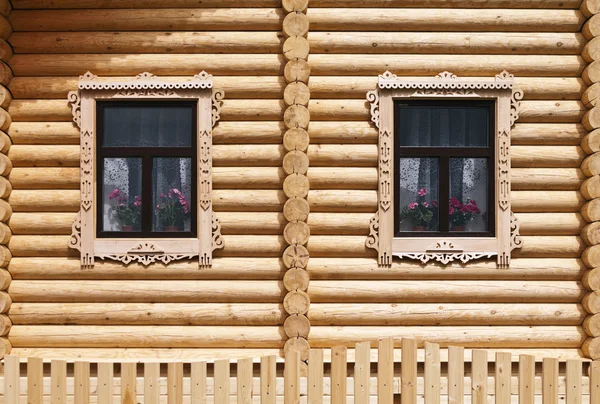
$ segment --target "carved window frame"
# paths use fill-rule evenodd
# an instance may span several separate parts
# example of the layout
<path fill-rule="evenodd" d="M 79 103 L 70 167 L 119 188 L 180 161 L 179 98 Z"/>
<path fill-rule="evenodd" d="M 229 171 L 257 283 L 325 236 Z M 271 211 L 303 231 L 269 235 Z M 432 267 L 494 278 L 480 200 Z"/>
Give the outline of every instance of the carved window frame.
<path fill-rule="evenodd" d="M 445 265 L 454 261 L 466 262 L 476 259 L 497 257 L 497 265 L 501 268 L 509 268 L 511 251 L 522 246 L 523 242 L 519 234 L 519 224 L 511 209 L 510 144 L 511 130 L 519 115 L 520 101 L 523 97 L 523 91 L 514 87 L 514 76 L 505 71 L 491 78 L 460 78 L 449 72 L 443 72 L 432 78 L 401 78 L 388 71 L 379 76 L 377 89 L 367 92 L 367 99 L 370 104 L 371 120 L 378 129 L 378 209 L 370 224 L 370 232 L 365 245 L 377 251 L 379 265 L 388 266 L 392 264 L 392 257 L 420 260 L 424 264 L 433 260 Z M 461 100 L 495 100 L 496 137 L 495 154 L 496 202 L 496 237 L 394 237 L 394 140 L 394 99 Z"/>
<path fill-rule="evenodd" d="M 81 200 L 80 209 L 73 224 L 69 247 L 80 251 L 81 269 L 93 268 L 95 258 L 115 260 L 127 265 L 132 262 L 137 262 L 145 266 L 157 262 L 168 264 L 174 260 L 198 258 L 200 269 L 212 265 L 212 254 L 215 249 L 223 248 L 224 244 L 221 234 L 221 225 L 212 208 L 212 130 L 219 120 L 224 92 L 213 88 L 212 76 L 203 71 L 188 79 L 175 79 L 159 78 L 145 71 L 134 78 L 122 79 L 102 79 L 89 72 L 80 77 L 77 91 L 68 92 L 68 101 L 72 109 L 73 121 L 80 129 L 80 184 Z M 96 231 L 96 174 L 95 160 L 96 146 L 96 100 L 139 100 L 158 101 L 183 99 L 188 100 L 197 100 L 197 208 L 197 238 L 96 238 Z"/>

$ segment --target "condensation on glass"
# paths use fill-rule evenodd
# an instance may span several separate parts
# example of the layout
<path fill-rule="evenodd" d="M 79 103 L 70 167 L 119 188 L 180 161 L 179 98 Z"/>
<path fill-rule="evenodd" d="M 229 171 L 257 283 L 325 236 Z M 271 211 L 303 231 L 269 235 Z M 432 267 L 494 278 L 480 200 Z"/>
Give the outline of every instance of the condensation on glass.
<path fill-rule="evenodd" d="M 190 231 L 191 227 L 191 214 L 192 164 L 191 158 L 153 158 L 153 164 L 152 177 L 153 188 L 152 192 L 155 211 L 153 216 L 152 231 L 165 231 L 169 232 L 180 231 Z"/>
<path fill-rule="evenodd" d="M 399 231 L 439 231 L 438 197 L 439 191 L 439 160 L 436 158 L 400 158 L 400 200 Z"/>
<path fill-rule="evenodd" d="M 102 201 L 103 231 L 119 231 L 126 232 L 141 231 L 142 158 L 105 158 L 103 170 L 104 174 L 103 183 Z"/>

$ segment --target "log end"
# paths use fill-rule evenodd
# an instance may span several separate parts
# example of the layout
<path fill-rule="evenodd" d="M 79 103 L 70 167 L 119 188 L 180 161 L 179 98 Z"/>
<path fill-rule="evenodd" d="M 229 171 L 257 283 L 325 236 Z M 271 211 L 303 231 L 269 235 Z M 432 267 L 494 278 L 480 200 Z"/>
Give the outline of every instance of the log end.
<path fill-rule="evenodd" d="M 585 356 L 590 358 L 594 360 L 600 359 L 600 337 L 591 337 L 586 339 L 583 344 L 581 348 Z"/>

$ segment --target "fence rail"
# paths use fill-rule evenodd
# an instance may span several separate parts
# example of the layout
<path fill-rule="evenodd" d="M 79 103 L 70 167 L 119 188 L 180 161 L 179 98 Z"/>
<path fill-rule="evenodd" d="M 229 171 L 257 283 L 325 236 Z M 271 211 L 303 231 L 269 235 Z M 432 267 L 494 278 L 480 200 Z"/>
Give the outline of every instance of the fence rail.
<path fill-rule="evenodd" d="M 297 352 L 288 353 L 284 364 L 278 364 L 275 356 L 261 357 L 260 361 L 241 359 L 234 362 L 224 359 L 212 362 L 130 363 L 112 363 L 52 360 L 49 365 L 39 358 L 29 358 L 23 364 L 17 356 L 7 356 L 4 360 L 4 383 L 0 385 L 0 404 L 87 403 L 111 404 L 198 403 L 325 404 L 329 403 L 430 404 L 513 404 L 600 404 L 600 363 L 571 359 L 544 358 L 541 362 L 531 355 L 521 355 L 515 364 L 510 352 L 497 352 L 490 362 L 488 351 L 475 349 L 467 357 L 462 347 L 448 347 L 447 360 L 441 360 L 439 344 L 425 342 L 423 359 L 419 360 L 416 340 L 410 339 L 395 340 L 390 338 L 378 341 L 376 362 L 372 360 L 370 342 L 356 344 L 354 363 L 348 363 L 347 348 L 343 346 L 331 348 L 331 362 L 325 364 L 323 350 L 310 350 L 306 364 Z"/>

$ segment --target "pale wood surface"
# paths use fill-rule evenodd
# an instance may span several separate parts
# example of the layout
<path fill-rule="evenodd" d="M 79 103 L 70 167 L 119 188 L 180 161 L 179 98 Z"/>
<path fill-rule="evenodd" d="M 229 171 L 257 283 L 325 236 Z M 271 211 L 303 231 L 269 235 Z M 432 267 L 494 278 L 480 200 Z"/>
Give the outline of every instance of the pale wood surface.
<path fill-rule="evenodd" d="M 511 397 L 511 382 L 512 368 L 511 357 L 510 353 L 500 352 L 496 353 L 495 362 L 496 362 L 495 369 L 495 400 L 496 404 L 506 404 L 510 403 Z"/>
<path fill-rule="evenodd" d="M 323 377 L 324 373 L 323 362 L 323 350 L 313 349 L 309 350 L 308 365 L 308 379 L 307 404 L 323 404 Z M 370 362 L 370 358 L 365 361 L 370 363 Z M 365 350 L 363 348 L 363 356 Z"/>
<path fill-rule="evenodd" d="M 559 368 L 559 363 L 558 359 L 554 358 L 545 358 L 543 361 L 543 365 L 542 369 L 543 375 L 543 384 L 542 391 L 543 399 L 545 404 L 558 404 L 558 390 Z"/>

